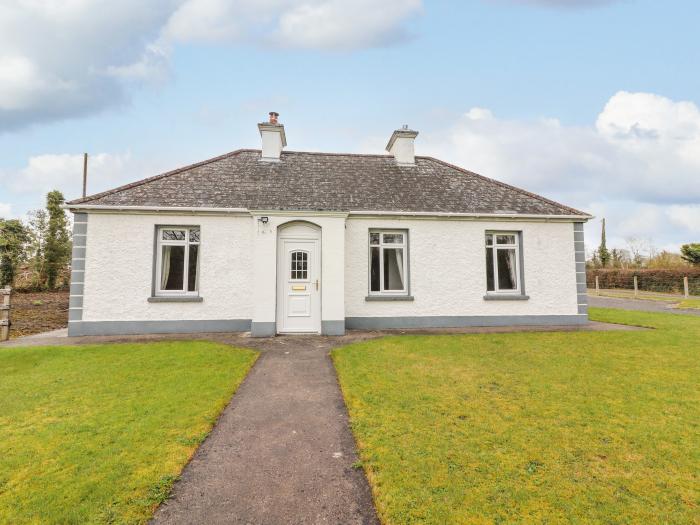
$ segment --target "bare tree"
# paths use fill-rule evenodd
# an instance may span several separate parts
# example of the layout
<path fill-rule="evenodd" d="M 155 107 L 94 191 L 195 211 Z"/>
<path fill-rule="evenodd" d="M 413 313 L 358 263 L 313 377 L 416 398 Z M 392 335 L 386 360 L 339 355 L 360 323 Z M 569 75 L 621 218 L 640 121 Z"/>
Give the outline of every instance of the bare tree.
<path fill-rule="evenodd" d="M 631 237 L 626 237 L 625 241 L 629 250 L 632 264 L 640 268 L 648 258 L 650 252 L 653 248 L 650 240 L 645 238 Z"/>

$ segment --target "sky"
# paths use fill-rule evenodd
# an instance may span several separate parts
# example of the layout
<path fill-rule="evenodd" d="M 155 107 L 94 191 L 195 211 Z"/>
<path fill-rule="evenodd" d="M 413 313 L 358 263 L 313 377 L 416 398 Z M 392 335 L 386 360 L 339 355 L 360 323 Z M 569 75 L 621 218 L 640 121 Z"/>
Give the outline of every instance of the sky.
<path fill-rule="evenodd" d="M 595 215 L 585 229 L 589 250 L 599 242 L 600 219 L 606 217 L 608 246 L 624 248 L 631 241 L 677 252 L 681 243 L 700 242 L 700 38 L 697 28 L 700 6 L 696 1 L 620 0 L 382 0 L 83 0 L 0 0 L 0 217 L 20 217 L 41 206 L 46 193 L 55 187 L 71 199 L 80 196 L 83 152 L 89 152 L 89 194 L 240 148 L 260 148 L 257 123 L 266 119 L 268 111 L 279 111 L 290 150 L 382 153 L 391 132 L 405 124 L 419 131 L 415 150 L 548 197 Z"/>

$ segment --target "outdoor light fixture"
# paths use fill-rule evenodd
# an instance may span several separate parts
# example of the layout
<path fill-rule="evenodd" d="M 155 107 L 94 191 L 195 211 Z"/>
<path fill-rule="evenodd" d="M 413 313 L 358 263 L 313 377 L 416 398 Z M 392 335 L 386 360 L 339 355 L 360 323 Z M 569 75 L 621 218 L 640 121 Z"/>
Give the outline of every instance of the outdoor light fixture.
<path fill-rule="evenodd" d="M 259 221 L 263 224 L 267 224 L 269 221 L 269 217 L 265 216 L 263 216 L 259 218 Z"/>

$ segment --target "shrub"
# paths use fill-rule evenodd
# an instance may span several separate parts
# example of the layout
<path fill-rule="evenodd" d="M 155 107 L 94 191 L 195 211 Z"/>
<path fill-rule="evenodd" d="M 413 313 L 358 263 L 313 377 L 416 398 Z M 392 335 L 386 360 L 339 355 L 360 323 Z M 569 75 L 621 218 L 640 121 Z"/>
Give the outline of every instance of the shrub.
<path fill-rule="evenodd" d="M 587 284 L 589 288 L 595 288 L 595 277 L 598 276 L 600 288 L 607 289 L 619 288 L 624 289 L 633 289 L 634 276 L 638 276 L 638 290 L 671 293 L 683 293 L 683 279 L 686 275 L 689 280 L 689 294 L 694 295 L 700 295 L 700 268 L 689 267 L 682 269 L 589 269 L 587 273 Z"/>

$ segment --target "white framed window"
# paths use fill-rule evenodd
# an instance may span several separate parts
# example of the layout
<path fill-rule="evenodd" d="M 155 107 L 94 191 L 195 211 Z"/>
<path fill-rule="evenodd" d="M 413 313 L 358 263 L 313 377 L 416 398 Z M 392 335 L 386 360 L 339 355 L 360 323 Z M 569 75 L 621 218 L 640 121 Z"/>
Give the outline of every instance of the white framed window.
<path fill-rule="evenodd" d="M 200 242 L 200 228 L 196 226 L 178 227 L 164 226 L 157 229 L 157 251 L 155 293 L 159 296 L 188 295 L 198 295 L 198 289 Z"/>
<path fill-rule="evenodd" d="M 486 232 L 486 262 L 487 292 L 496 294 L 503 293 L 520 293 L 521 289 L 520 268 L 520 249 L 519 242 L 520 234 L 516 232 Z"/>
<path fill-rule="evenodd" d="M 404 230 L 378 231 L 371 230 L 369 234 L 369 295 L 408 295 L 408 269 L 407 250 L 408 232 Z"/>

